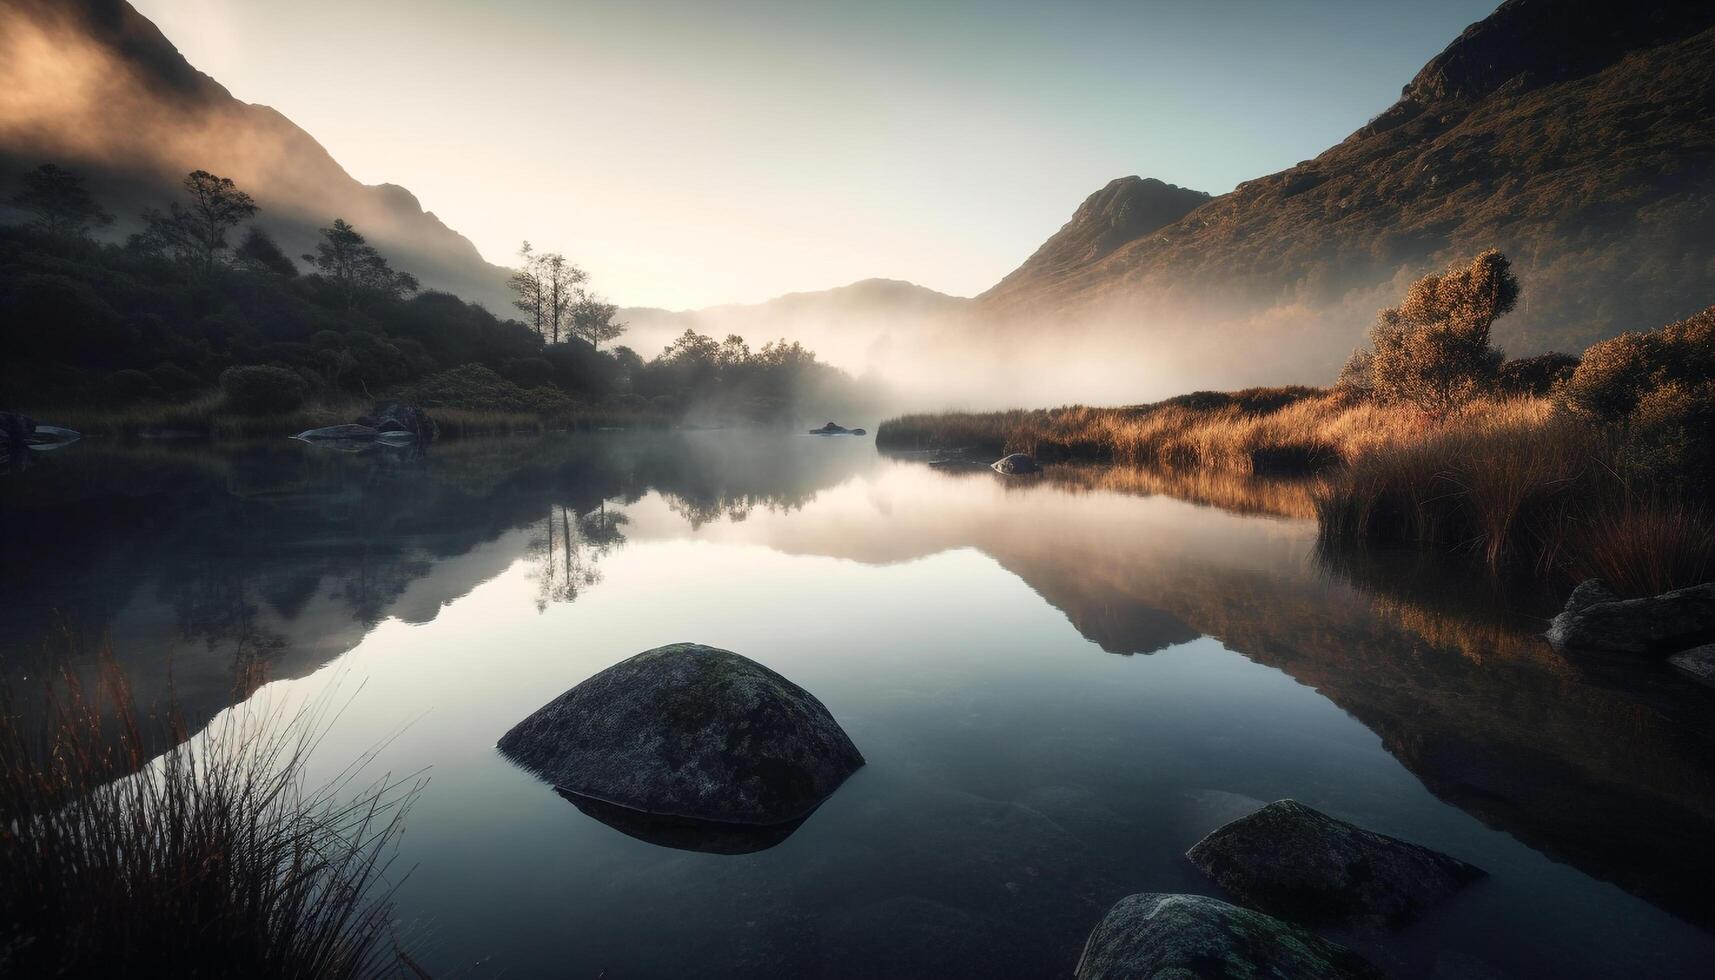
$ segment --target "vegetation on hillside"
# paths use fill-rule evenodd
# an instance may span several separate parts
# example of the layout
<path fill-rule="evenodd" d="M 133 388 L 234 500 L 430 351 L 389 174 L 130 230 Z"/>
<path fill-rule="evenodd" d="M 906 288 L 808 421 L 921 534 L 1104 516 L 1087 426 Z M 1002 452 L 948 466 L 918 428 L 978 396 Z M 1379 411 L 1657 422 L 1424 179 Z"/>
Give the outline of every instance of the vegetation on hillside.
<path fill-rule="evenodd" d="M 1355 354 L 1333 389 L 1283 388 L 1194 393 L 1147 406 L 905 416 L 882 423 L 876 439 L 884 448 L 1028 452 L 1049 460 L 1106 460 L 1180 470 L 1213 469 L 1245 474 L 1320 472 L 1315 509 L 1330 548 L 1360 543 L 1414 545 L 1471 553 L 1493 568 L 1579 576 L 1600 575 L 1625 592 L 1645 594 L 1715 576 L 1715 517 L 1705 504 L 1715 484 L 1715 307 L 1659 330 L 1622 335 L 1592 346 L 1581 359 L 1555 353 L 1509 362 L 1491 342 L 1492 324 L 1512 308 L 1519 292 L 1506 257 L 1492 250 L 1414 283 L 1401 306 L 1382 310 L 1366 347 Z"/>
<path fill-rule="evenodd" d="M 303 417 L 394 394 L 415 393 L 475 429 L 483 411 L 509 412 L 490 427 L 517 428 L 519 413 L 532 414 L 540 425 L 671 423 L 692 411 L 705 421 L 796 421 L 796 414 L 840 414 L 873 396 L 798 345 L 771 344 L 754 354 L 740 337 L 720 341 L 689 332 L 670 351 L 648 362 L 627 348 L 597 349 L 622 335 L 614 307 L 586 288 L 587 276 L 558 253 L 527 252 L 512 282 L 527 322 L 503 318 L 449 294 L 423 291 L 409 271 L 396 269 L 352 224 L 335 217 L 301 267 L 252 221 L 258 205 L 231 180 L 200 170 L 186 176 L 181 199 L 142 214 L 142 229 L 122 245 L 94 240 L 93 230 L 110 220 L 73 172 L 48 164 L 27 175 L 10 202 L 30 219 L 22 225 L 0 228 L 0 315 L 8 323 L 7 356 L 0 363 L 0 406 L 104 430 L 289 431 Z"/>

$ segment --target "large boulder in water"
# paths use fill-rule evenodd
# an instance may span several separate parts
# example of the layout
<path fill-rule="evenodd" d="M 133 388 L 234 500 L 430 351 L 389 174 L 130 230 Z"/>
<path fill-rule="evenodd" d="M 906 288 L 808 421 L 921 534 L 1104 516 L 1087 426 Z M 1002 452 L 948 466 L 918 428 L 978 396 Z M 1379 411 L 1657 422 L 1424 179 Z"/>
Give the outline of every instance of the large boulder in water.
<path fill-rule="evenodd" d="M 991 464 L 991 468 L 997 472 L 1007 475 L 1020 475 L 1040 472 L 1041 468 L 1034 458 L 1024 453 L 1012 453 Z"/>
<path fill-rule="evenodd" d="M 1249 906 L 1311 926 L 1402 925 L 1486 872 L 1436 851 L 1357 827 L 1290 800 L 1280 800 L 1222 826 L 1194 845 L 1186 857 L 1235 897 Z"/>
<path fill-rule="evenodd" d="M 1228 978 L 1250 980 L 1379 980 L 1386 975 L 1353 952 L 1273 917 L 1205 896 L 1177 894 L 1135 894 L 1118 901 L 1089 936 L 1075 971 L 1076 980 L 1144 980 L 1148 978 Z"/>
<path fill-rule="evenodd" d="M 1576 587 L 1564 610 L 1553 619 L 1546 635 L 1555 648 L 1647 654 L 1673 653 L 1715 639 L 1715 582 L 1679 589 L 1651 597 L 1620 600 L 1598 580 L 1588 580 Z"/>
<path fill-rule="evenodd" d="M 568 793 L 652 815 L 734 824 L 771 825 L 802 819 L 864 763 L 862 756 L 819 700 L 774 671 L 736 653 L 695 644 L 675 644 L 643 652 L 590 677 L 529 716 L 499 739 L 499 749 L 515 762 Z"/>

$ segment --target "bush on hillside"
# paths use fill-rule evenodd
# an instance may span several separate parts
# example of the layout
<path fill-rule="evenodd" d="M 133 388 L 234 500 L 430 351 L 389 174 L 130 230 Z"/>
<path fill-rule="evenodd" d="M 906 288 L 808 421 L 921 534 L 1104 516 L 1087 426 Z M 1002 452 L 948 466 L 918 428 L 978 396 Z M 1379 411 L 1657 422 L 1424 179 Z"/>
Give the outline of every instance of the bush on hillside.
<path fill-rule="evenodd" d="M 1624 426 L 1628 435 L 1624 460 L 1648 474 L 1659 484 L 1679 484 L 1687 490 L 1707 490 L 1715 478 L 1715 306 L 1653 332 L 1630 332 L 1592 346 L 1564 388 L 1566 404 L 1575 412 L 1594 421 Z"/>
<path fill-rule="evenodd" d="M 1490 248 L 1464 267 L 1454 266 L 1414 282 L 1401 306 L 1382 310 L 1369 334 L 1370 348 L 1356 352 L 1341 372 L 1341 386 L 1381 401 L 1410 403 L 1439 418 L 1463 402 L 1490 388 L 1504 355 L 1490 343 L 1492 323 L 1514 307 L 1520 291 L 1507 259 L 1497 250 Z"/>
<path fill-rule="evenodd" d="M 573 407 L 573 400 L 560 390 L 549 387 L 524 388 L 502 377 L 487 367 L 476 364 L 466 364 L 431 376 L 405 388 L 400 394 L 401 401 L 430 408 L 444 407 L 475 411 L 549 414 L 567 411 Z"/>
<path fill-rule="evenodd" d="M 220 375 L 220 386 L 225 397 L 225 405 L 233 411 L 245 415 L 259 415 L 283 413 L 297 409 L 303 402 L 307 387 L 300 375 L 284 368 L 268 365 L 249 365 L 228 368 Z"/>
<path fill-rule="evenodd" d="M 1507 361 L 1500 366 L 1495 379 L 1496 393 L 1514 397 L 1538 397 L 1550 395 L 1557 387 L 1568 381 L 1579 363 L 1579 358 L 1555 352 L 1551 352 L 1531 357 Z"/>

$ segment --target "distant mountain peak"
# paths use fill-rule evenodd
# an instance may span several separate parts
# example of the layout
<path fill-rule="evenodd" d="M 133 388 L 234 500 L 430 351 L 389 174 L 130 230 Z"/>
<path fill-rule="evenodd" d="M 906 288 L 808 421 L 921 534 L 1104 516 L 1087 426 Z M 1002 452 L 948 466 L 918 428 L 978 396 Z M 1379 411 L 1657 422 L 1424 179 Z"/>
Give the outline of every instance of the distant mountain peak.
<path fill-rule="evenodd" d="M 1085 199 L 1067 223 L 1043 244 L 1028 260 L 984 295 L 985 299 L 1042 279 L 1051 280 L 1103 258 L 1128 243 L 1171 224 L 1212 199 L 1208 193 L 1185 188 L 1156 179 L 1133 175 L 1115 179 Z"/>

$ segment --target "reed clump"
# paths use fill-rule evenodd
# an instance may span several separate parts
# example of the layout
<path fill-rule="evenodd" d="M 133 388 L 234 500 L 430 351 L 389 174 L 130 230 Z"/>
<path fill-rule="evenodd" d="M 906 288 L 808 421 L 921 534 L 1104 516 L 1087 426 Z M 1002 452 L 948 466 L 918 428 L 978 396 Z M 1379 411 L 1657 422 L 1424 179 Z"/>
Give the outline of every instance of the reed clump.
<path fill-rule="evenodd" d="M 190 741 L 173 730 L 175 749 L 152 760 L 122 677 L 110 665 L 90 691 L 68 669 L 27 721 L 9 689 L 0 715 L 0 976 L 97 977 L 139 970 L 152 976 L 348 978 L 422 975 L 394 943 L 387 870 L 416 785 L 384 778 L 363 786 L 356 781 L 367 757 L 322 788 L 306 789 L 305 764 L 327 719 L 325 707 L 257 717 L 237 708 Z"/>

